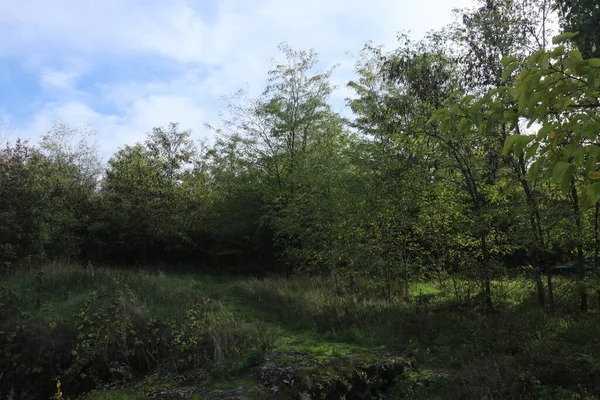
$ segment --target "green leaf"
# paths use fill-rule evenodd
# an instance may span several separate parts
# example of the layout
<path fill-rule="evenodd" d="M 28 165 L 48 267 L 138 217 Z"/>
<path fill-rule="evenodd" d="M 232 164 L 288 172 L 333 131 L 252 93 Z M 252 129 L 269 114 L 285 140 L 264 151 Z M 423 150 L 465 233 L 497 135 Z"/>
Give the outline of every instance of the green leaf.
<path fill-rule="evenodd" d="M 588 157 L 587 162 L 586 160 L 585 170 L 589 172 L 595 171 L 597 167 L 597 161 L 598 157 L 590 154 Z"/>
<path fill-rule="evenodd" d="M 592 91 L 596 90 L 596 82 L 598 75 L 598 71 L 592 70 L 591 70 L 588 75 L 588 91 L 590 92 L 594 92 Z"/>
<path fill-rule="evenodd" d="M 571 164 L 568 162 L 563 160 L 559 160 L 554 166 L 552 172 L 552 178 L 554 182 L 559 183 L 561 182 L 562 178 L 566 171 L 570 166 Z"/>
<path fill-rule="evenodd" d="M 565 68 L 566 69 L 572 71 L 576 71 L 576 66 L 577 66 L 576 62 L 577 61 L 572 58 L 567 58 L 563 60 L 563 64 Z"/>
<path fill-rule="evenodd" d="M 534 137 L 529 135 L 527 136 L 522 136 L 516 141 L 515 146 L 515 155 L 518 157 L 522 156 L 524 147 L 532 141 Z"/>
<path fill-rule="evenodd" d="M 573 33 L 571 32 L 566 32 L 553 37 L 552 42 L 554 44 L 559 44 L 569 40 L 578 34 L 578 32 Z"/>
<path fill-rule="evenodd" d="M 539 129 L 537 136 L 536 135 L 537 140 L 545 139 L 548 135 L 555 127 L 553 124 L 544 124 L 541 129 Z"/>
<path fill-rule="evenodd" d="M 574 49 L 569 51 L 569 56 L 579 61 L 583 60 L 583 57 L 581 53 L 578 49 Z"/>
<path fill-rule="evenodd" d="M 582 165 L 584 160 L 586 149 L 583 147 L 579 147 L 573 151 L 574 160 L 576 164 L 580 165 L 581 163 Z"/>
<path fill-rule="evenodd" d="M 518 139 L 519 135 L 512 135 L 508 137 L 507 137 L 504 144 L 502 152 L 503 157 L 504 156 L 508 155 L 513 146 Z"/>
<path fill-rule="evenodd" d="M 590 58 L 592 59 L 588 59 L 587 62 L 588 66 L 596 68 L 600 68 L 600 58 Z"/>
<path fill-rule="evenodd" d="M 518 110 L 523 113 L 527 114 L 528 94 L 526 91 L 522 91 L 520 97 L 519 95 L 518 104 Z"/>
<path fill-rule="evenodd" d="M 507 57 L 503 57 L 502 61 L 502 65 L 505 67 L 506 67 L 512 63 L 520 61 L 519 60 L 519 59 L 513 56 L 509 56 Z"/>
<path fill-rule="evenodd" d="M 540 58 L 545 52 L 545 50 L 541 49 L 537 51 L 527 59 L 526 64 L 529 68 L 530 67 L 534 65 L 538 62 Z"/>
<path fill-rule="evenodd" d="M 565 50 L 564 46 L 558 46 L 549 54 L 554 58 L 562 56 L 564 54 L 564 50 Z"/>
<path fill-rule="evenodd" d="M 539 147 L 539 142 L 535 142 L 530 146 L 528 146 L 525 152 L 525 155 L 528 159 L 529 158 L 533 157 L 536 153 Z"/>
<path fill-rule="evenodd" d="M 540 64 L 542 69 L 544 71 L 549 69 L 549 55 L 547 52 L 542 56 Z"/>
<path fill-rule="evenodd" d="M 590 140 L 594 140 L 597 139 L 597 138 L 600 133 L 600 123 L 589 123 L 589 122 L 582 126 L 584 127 L 578 131 L 585 138 Z"/>
<path fill-rule="evenodd" d="M 520 65 L 516 62 L 509 64 L 505 69 L 502 74 L 502 80 L 506 81 L 519 66 Z"/>
<path fill-rule="evenodd" d="M 561 178 L 561 189 L 564 194 L 568 193 L 569 190 L 571 186 L 571 182 L 573 174 L 575 170 L 575 165 L 573 164 L 569 164 L 569 165 L 564 172 L 563 176 Z"/>
<path fill-rule="evenodd" d="M 512 135 L 508 137 L 505 141 L 504 146 L 502 152 L 503 155 L 508 155 L 514 144 L 515 149 L 514 152 L 517 157 L 522 155 L 524 147 L 528 144 L 534 139 L 534 135 L 520 135 Z"/>
<path fill-rule="evenodd" d="M 462 99 L 461 103 L 466 106 L 476 97 L 472 95 L 467 95 Z"/>
<path fill-rule="evenodd" d="M 600 146 L 599 146 L 595 144 L 592 144 L 586 148 L 590 156 L 593 157 L 600 157 Z"/>
<path fill-rule="evenodd" d="M 599 200 L 600 202 L 600 182 L 594 182 L 586 187 L 586 194 L 588 198 L 594 206 Z"/>
<path fill-rule="evenodd" d="M 470 128 L 470 122 L 468 119 L 464 118 L 462 118 L 458 125 L 457 129 L 459 132 L 468 131 Z"/>
<path fill-rule="evenodd" d="M 527 173 L 528 178 L 531 180 L 535 180 L 538 174 L 540 169 L 544 162 L 544 158 L 539 158 L 531 165 Z"/>

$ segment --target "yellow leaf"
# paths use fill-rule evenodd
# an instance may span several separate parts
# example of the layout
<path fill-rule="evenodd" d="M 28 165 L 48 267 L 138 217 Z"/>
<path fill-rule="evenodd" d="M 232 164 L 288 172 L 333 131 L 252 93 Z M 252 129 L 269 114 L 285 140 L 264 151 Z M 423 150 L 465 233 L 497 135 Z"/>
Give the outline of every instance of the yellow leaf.
<path fill-rule="evenodd" d="M 592 171 L 588 173 L 588 177 L 593 180 L 595 180 L 600 179 L 600 171 Z"/>

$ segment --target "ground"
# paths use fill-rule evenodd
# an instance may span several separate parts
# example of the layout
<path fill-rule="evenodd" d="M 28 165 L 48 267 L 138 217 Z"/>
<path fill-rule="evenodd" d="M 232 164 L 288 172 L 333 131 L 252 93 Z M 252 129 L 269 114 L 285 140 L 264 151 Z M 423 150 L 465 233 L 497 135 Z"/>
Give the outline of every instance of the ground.
<path fill-rule="evenodd" d="M 455 285 L 450 281 L 412 283 L 410 301 L 388 297 L 376 280 L 343 281 L 317 277 L 265 278 L 216 277 L 194 273 L 166 274 L 161 272 L 97 269 L 93 272 L 71 266 L 47 266 L 41 270 L 21 274 L 2 281 L 0 303 L 3 317 L 0 340 L 5 371 L 11 371 L 9 376 L 0 377 L 2 396 L 42 397 L 123 400 L 149 398 L 180 399 L 405 398 L 422 399 L 519 398 L 594 399 L 600 392 L 600 317 L 596 308 L 585 314 L 577 312 L 571 281 L 557 279 L 557 314 L 551 315 L 537 305 L 533 283 L 524 278 L 499 280 L 494 282 L 494 313 L 486 313 L 478 300 L 476 283 L 464 280 Z"/>

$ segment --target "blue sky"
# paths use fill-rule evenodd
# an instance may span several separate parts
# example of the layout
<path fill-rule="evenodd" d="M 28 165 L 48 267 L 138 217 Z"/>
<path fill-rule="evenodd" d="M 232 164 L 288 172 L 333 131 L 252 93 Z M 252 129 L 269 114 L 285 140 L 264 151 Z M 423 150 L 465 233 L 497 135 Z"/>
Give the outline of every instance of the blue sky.
<path fill-rule="evenodd" d="M 341 106 L 349 93 L 344 84 L 353 77 L 354 58 L 367 41 L 393 49 L 398 31 L 409 31 L 417 38 L 452 21 L 452 8 L 472 5 L 471 0 L 305 0 L 301 1 L 267 0 L 8 0 L 0 2 L 0 93 L 0 136 L 35 140 L 49 129 L 54 121 L 78 125 L 88 125 L 94 128 L 101 153 L 105 158 L 121 146 L 141 140 L 150 129 L 176 120 L 185 129 L 192 129 L 196 138 L 210 136 L 203 123 L 217 123 L 227 103 L 221 98 L 247 86 L 251 93 L 263 89 L 271 58 L 279 56 L 276 45 L 285 41 L 294 48 L 313 48 L 319 53 L 322 68 L 340 63 L 332 79 L 339 87 L 332 100 Z"/>

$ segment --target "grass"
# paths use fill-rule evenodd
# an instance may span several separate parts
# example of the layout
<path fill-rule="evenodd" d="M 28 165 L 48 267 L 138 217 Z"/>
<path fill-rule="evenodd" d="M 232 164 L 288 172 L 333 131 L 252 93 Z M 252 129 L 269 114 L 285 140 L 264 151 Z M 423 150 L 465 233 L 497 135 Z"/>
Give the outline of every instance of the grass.
<path fill-rule="evenodd" d="M 86 396 L 84 400 L 145 400 L 146 398 L 143 392 L 136 391 L 130 390 L 119 390 L 115 391 L 100 392 L 94 392 Z"/>
<path fill-rule="evenodd" d="M 102 306 L 102 299 L 112 295 L 116 286 L 127 286 L 135 293 L 138 301 L 159 319 L 182 319 L 186 307 L 192 299 L 203 297 L 218 298 L 225 288 L 231 284 L 231 279 L 224 283 L 223 279 L 208 276 L 180 275 L 165 275 L 159 272 L 155 273 L 144 271 L 140 272 L 123 270 L 97 269 L 92 273 L 78 266 L 68 265 L 51 265 L 43 269 L 42 284 L 40 294 L 36 289 L 37 274 L 25 273 L 16 275 L 6 284 L 6 288 L 12 291 L 17 297 L 22 314 L 29 319 L 35 319 L 45 322 L 70 322 L 86 301 L 92 301 L 98 306 Z M 39 296 L 42 300 L 41 310 L 36 310 L 36 301 Z"/>
<path fill-rule="evenodd" d="M 322 343 L 342 342 L 341 351 L 380 346 L 413 356 L 421 367 L 417 377 L 398 384 L 406 387 L 402 396 L 407 396 L 414 391 L 411 387 L 420 387 L 420 396 L 425 396 L 422 386 L 425 381 L 434 392 L 428 394 L 432 399 L 444 392 L 443 398 L 541 398 L 595 398 L 600 391 L 600 353 L 600 340 L 596 333 L 600 325 L 600 316 L 597 308 L 586 314 L 578 313 L 573 283 L 565 279 L 557 279 L 555 294 L 563 312 L 552 317 L 535 305 L 535 290 L 531 283 L 519 280 L 495 281 L 494 286 L 496 313 L 487 317 L 475 300 L 466 296 L 470 291 L 476 295 L 469 282 L 461 282 L 460 294 L 464 304 L 457 304 L 453 291 L 430 283 L 413 284 L 412 292 L 417 294 L 409 304 L 399 300 L 390 302 L 375 289 L 363 288 L 357 294 L 338 296 L 326 279 L 287 279 L 248 280 L 238 283 L 239 290 L 252 300 L 255 307 L 264 311 L 271 320 L 294 330 L 316 333 L 319 339 L 308 339 L 307 343 L 321 343 L 314 347 L 316 352 L 331 356 L 332 350 Z M 280 341 L 282 347 L 303 347 L 296 341 Z M 423 306 L 423 298 L 427 299 L 427 307 Z"/>
<path fill-rule="evenodd" d="M 120 359 L 131 374 L 108 377 L 139 388 L 131 391 L 92 392 L 87 399 L 141 399 L 144 392 L 160 387 L 168 379 L 174 385 L 191 380 L 222 390 L 253 386 L 249 372 L 254 356 L 281 352 L 283 365 L 292 365 L 297 361 L 291 352 L 301 352 L 320 363 L 328 359 L 353 355 L 375 363 L 387 352 L 403 355 L 414 360 L 415 368 L 398 378 L 390 393 L 390 398 L 558 398 L 597 398 L 600 391 L 600 313 L 595 303 L 589 313 L 578 313 L 576 285 L 569 279 L 556 279 L 557 314 L 551 316 L 537 306 L 534 284 L 523 279 L 493 281 L 495 314 L 486 315 L 478 298 L 478 284 L 467 281 L 434 283 L 420 282 L 411 284 L 412 301 L 406 302 L 396 296 L 390 300 L 378 282 L 367 279 L 352 284 L 315 277 L 248 279 L 101 269 L 90 272 L 75 266 L 52 265 L 44 268 L 43 275 L 32 273 L 19 274 L 0 284 L 1 331 L 20 326 L 21 335 L 52 339 L 57 352 L 56 333 L 80 326 L 86 316 L 93 321 L 94 313 L 82 314 L 83 310 L 112 310 L 105 321 L 107 325 L 129 323 L 133 333 L 127 341 L 115 340 L 125 349 L 163 358 L 147 363 L 151 368 L 136 366 L 137 356 Z M 101 329 L 100 325 L 85 325 L 91 334 L 109 331 Z M 184 369 L 177 356 L 194 355 Z M 158 339 L 169 341 L 168 352 L 163 351 Z M 13 344 L 5 339 L 1 342 L 6 350 Z M 23 369 L 22 374 L 29 377 L 36 372 Z M 106 356 L 117 357 L 106 349 Z M 399 292 L 400 282 L 393 286 Z"/>

